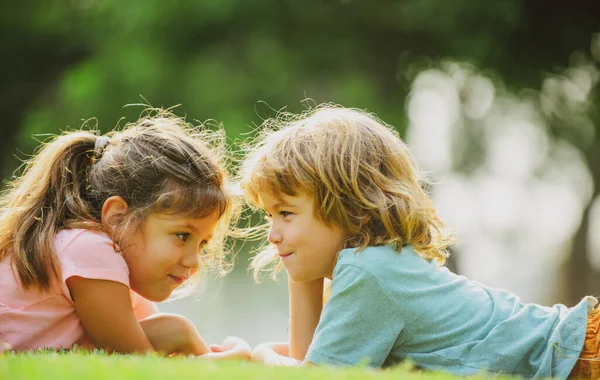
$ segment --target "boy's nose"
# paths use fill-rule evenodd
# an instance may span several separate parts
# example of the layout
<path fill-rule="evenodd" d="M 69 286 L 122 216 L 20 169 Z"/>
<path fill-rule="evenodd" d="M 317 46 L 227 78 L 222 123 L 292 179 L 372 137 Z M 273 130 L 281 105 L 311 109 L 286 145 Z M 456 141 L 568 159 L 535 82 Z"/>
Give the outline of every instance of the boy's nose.
<path fill-rule="evenodd" d="M 281 233 L 273 228 L 271 228 L 268 235 L 268 241 L 272 244 L 277 245 L 281 243 L 282 237 Z"/>

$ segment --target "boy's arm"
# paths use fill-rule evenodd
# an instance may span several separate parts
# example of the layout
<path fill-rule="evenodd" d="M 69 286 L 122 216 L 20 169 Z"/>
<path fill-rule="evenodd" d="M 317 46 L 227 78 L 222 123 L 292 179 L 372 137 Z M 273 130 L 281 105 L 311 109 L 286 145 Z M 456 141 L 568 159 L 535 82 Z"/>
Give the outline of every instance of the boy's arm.
<path fill-rule="evenodd" d="M 369 366 L 377 368 L 381 367 L 398 341 L 405 325 L 399 308 L 395 300 L 390 297 L 390 290 L 383 287 L 385 280 L 391 281 L 394 277 L 386 277 L 394 273 L 384 273 L 377 277 L 358 265 L 348 264 L 337 264 L 334 280 L 331 284 L 331 294 L 325 306 L 305 360 L 320 365 L 355 365 L 367 362 Z"/>
<path fill-rule="evenodd" d="M 298 282 L 288 281 L 290 302 L 289 305 L 290 316 L 289 337 L 290 341 L 289 348 L 289 357 L 300 361 L 304 360 L 320 318 L 323 304 L 323 295 L 324 283 L 323 278 L 308 282 Z"/>

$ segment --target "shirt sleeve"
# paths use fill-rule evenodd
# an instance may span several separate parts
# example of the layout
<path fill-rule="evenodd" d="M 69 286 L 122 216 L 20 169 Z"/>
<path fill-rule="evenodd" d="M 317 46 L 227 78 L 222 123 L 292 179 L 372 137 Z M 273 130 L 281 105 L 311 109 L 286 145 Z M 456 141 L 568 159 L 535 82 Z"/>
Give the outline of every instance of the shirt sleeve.
<path fill-rule="evenodd" d="M 61 247 L 57 249 L 57 254 L 61 263 L 62 269 L 62 278 L 64 282 L 69 278 L 75 276 L 91 279 L 98 279 L 118 282 L 129 286 L 129 271 L 126 263 L 121 254 L 115 251 L 113 241 L 106 235 L 98 232 L 86 230 L 72 230 L 68 240 Z"/>
<path fill-rule="evenodd" d="M 363 269 L 353 265 L 338 265 L 334 274 L 331 286 L 331 297 L 325 305 L 306 358 L 310 362 L 320 365 L 348 365 L 367 364 L 373 367 L 381 368 L 404 327 L 404 323 L 395 304 L 375 277 Z"/>

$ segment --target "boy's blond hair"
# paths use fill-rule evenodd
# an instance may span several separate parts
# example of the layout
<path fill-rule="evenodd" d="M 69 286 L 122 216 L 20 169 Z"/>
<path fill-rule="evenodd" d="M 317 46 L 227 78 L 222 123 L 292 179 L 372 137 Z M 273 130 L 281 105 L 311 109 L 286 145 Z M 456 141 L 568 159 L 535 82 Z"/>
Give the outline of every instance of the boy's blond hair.
<path fill-rule="evenodd" d="M 330 105 L 323 105 L 297 116 L 282 114 L 273 119 L 266 120 L 242 167 L 241 188 L 254 207 L 262 207 L 259 193 L 295 195 L 303 194 L 313 198 L 315 216 L 329 226 L 334 225 L 343 229 L 348 235 L 344 248 L 357 248 L 361 250 L 369 246 L 392 244 L 399 250 L 409 243 L 425 259 L 445 263 L 452 236 L 438 216 L 433 204 L 423 187 L 424 179 L 420 174 L 407 147 L 394 130 L 372 115 L 362 111 Z M 257 274 L 269 264 L 278 261 L 272 249 L 266 249 L 254 257 L 251 266 Z"/>

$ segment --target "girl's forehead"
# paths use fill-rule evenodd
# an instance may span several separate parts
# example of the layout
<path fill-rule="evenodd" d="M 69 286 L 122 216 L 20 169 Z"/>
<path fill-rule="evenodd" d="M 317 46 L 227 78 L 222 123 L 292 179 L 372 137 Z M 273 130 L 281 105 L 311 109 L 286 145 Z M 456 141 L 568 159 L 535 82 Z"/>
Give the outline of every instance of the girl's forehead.
<path fill-rule="evenodd" d="M 215 208 L 210 214 L 206 215 L 196 216 L 192 213 L 192 214 L 173 213 L 155 212 L 151 213 L 147 218 L 151 218 L 170 222 L 181 223 L 186 223 L 193 222 L 201 220 L 216 220 L 220 219 L 220 213 Z"/>

